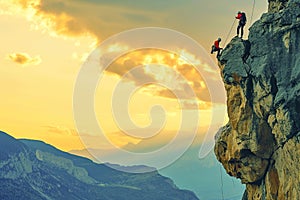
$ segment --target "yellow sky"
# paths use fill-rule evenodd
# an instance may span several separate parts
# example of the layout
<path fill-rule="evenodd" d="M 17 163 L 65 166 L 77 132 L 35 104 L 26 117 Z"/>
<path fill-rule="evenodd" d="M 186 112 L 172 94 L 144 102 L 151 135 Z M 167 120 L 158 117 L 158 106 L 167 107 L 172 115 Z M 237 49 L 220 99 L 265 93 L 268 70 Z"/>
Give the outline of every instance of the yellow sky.
<path fill-rule="evenodd" d="M 244 6 L 249 10 L 253 4 L 249 3 L 238 5 L 237 1 L 233 1 L 232 8 L 224 8 L 224 15 L 216 14 L 216 18 L 223 16 L 219 19 L 212 20 L 215 24 L 208 25 L 206 20 L 202 20 L 205 16 L 209 18 L 214 11 L 208 12 L 204 10 L 217 8 L 218 13 L 222 12 L 221 6 L 229 3 L 225 1 L 220 1 L 220 7 L 210 1 L 197 2 L 191 0 L 184 3 L 178 0 L 174 1 L 172 5 L 158 2 L 151 3 L 143 1 L 134 5 L 126 5 L 120 1 L 113 3 L 109 1 L 39 1 L 26 0 L 12 1 L 0 0 L 0 22 L 1 30 L 0 44 L 0 82 L 1 97 L 0 110 L 0 129 L 18 138 L 29 138 L 42 140 L 66 151 L 85 148 L 78 136 L 73 117 L 73 90 L 78 73 L 87 56 L 91 52 L 105 39 L 112 35 L 131 28 L 147 26 L 157 26 L 169 28 L 184 32 L 208 48 L 212 40 L 222 34 L 227 33 L 227 28 L 215 33 L 222 24 L 226 27 L 233 22 L 224 21 L 224 16 L 233 15 L 238 6 Z M 146 65 L 152 62 L 166 65 L 182 74 L 196 93 L 200 110 L 199 127 L 207 127 L 211 122 L 211 108 L 205 84 L 200 75 L 193 70 L 193 65 L 180 59 L 180 54 L 172 55 L 168 52 L 152 50 L 129 53 L 118 59 L 109 67 L 103 78 L 99 83 L 95 96 L 95 111 L 97 119 L 103 130 L 115 144 L 121 146 L 130 143 L 139 143 L 139 139 L 127 136 L 121 132 L 113 118 L 111 101 L 115 85 L 120 82 L 122 74 L 138 65 Z M 147 85 L 135 91 L 130 100 L 128 109 L 134 123 L 139 127 L 145 127 L 151 123 L 150 111 L 152 106 L 158 104 L 164 107 L 166 114 L 166 121 L 162 130 L 169 132 L 178 130 L 181 118 L 181 107 L 170 91 L 159 86 Z M 166 79 L 169 72 L 161 68 L 156 71 L 144 72 L 156 80 Z M 266 3 L 258 3 L 254 18 L 258 18 L 260 11 L 264 10 Z M 132 89 L 138 81 L 123 83 L 122 87 Z M 89 147 L 97 149 L 97 143 L 91 138 Z M 218 75 L 219 71 L 214 71 L 209 75 L 212 80 Z M 159 113 L 153 112 L 153 117 L 160 117 Z M 196 3 L 202 13 L 194 9 Z M 117 47 L 112 46 L 112 51 L 119 51 Z M 186 52 L 182 49 L 181 53 L 193 57 Z M 207 63 L 200 60 L 204 66 L 209 67 Z M 182 12 L 182 16 L 178 16 L 178 12 Z M 188 10 L 193 11 L 194 17 Z M 129 130 L 133 127 L 125 127 Z M 97 133 L 88 133 L 92 135 Z M 220 25 L 216 25 L 219 21 Z"/>

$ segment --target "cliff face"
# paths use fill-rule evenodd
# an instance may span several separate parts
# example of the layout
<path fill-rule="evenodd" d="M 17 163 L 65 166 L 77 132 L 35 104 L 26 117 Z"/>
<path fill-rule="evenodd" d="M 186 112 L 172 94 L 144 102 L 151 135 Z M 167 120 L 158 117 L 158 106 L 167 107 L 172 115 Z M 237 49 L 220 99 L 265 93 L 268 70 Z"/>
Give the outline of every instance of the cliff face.
<path fill-rule="evenodd" d="M 222 163 L 228 174 L 241 179 L 242 183 L 246 184 L 247 188 L 243 199 L 278 199 L 283 200 L 300 198 L 300 87 L 300 0 L 269 0 L 269 10 L 251 27 L 248 42 L 235 37 L 224 50 L 220 58 L 219 64 L 227 93 L 227 103 L 229 119 L 229 123 L 221 129 L 216 137 L 215 153 L 218 159 Z"/>

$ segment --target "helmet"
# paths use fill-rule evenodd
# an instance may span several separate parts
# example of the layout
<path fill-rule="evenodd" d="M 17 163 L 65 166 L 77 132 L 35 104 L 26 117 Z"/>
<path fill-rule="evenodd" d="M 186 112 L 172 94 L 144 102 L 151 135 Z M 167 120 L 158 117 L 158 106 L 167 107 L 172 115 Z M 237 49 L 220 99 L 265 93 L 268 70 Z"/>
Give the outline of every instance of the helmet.
<path fill-rule="evenodd" d="M 221 38 L 218 38 L 219 43 L 221 40 Z"/>
<path fill-rule="evenodd" d="M 241 14 L 243 12 L 239 11 L 238 10 L 238 14 Z"/>

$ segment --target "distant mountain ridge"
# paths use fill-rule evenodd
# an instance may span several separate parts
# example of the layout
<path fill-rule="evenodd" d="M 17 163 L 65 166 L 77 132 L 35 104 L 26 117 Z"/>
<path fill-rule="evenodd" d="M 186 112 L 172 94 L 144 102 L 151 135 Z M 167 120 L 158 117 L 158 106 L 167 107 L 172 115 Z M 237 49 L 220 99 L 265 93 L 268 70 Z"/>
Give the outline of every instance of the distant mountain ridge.
<path fill-rule="evenodd" d="M 159 173 L 172 179 L 175 183 L 175 184 L 181 188 L 193 191 L 200 199 L 211 200 L 219 200 L 223 198 L 227 200 L 239 200 L 242 198 L 245 187 L 241 184 L 239 180 L 231 177 L 227 174 L 225 170 L 221 168 L 220 164 L 216 158 L 213 152 L 211 152 L 203 159 L 198 159 L 199 151 L 200 146 L 196 145 L 190 147 L 180 158 L 170 165 L 164 168 L 159 170 Z M 96 158 L 98 152 L 101 153 L 101 149 L 85 149 L 81 150 L 73 150 L 69 153 L 89 158 L 97 162 L 97 160 L 91 155 L 91 151 Z M 110 156 L 114 156 L 114 152 L 112 150 L 111 152 Z M 120 168 L 124 171 L 129 171 L 126 169 Z M 113 166 L 114 170 L 119 167 Z"/>
<path fill-rule="evenodd" d="M 25 139 L 17 140 L 5 133 L 0 131 L 0 199 L 21 200 L 26 199 L 45 199 L 50 200 L 55 199 L 65 199 L 80 200 L 85 199 L 90 200 L 115 200 L 125 199 L 134 200 L 178 200 L 196 200 L 198 199 L 193 192 L 186 190 L 181 190 L 175 186 L 172 180 L 161 175 L 156 171 L 150 173 L 136 174 L 126 173 L 112 169 L 104 164 L 97 164 L 88 159 L 70 154 L 59 150 L 52 146 L 40 141 L 29 140 Z"/>

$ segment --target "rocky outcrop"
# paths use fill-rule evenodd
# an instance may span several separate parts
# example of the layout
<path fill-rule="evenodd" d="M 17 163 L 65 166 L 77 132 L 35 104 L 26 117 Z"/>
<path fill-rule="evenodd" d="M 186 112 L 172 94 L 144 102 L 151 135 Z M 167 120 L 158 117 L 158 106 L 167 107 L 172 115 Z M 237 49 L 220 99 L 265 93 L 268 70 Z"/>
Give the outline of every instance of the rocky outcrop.
<path fill-rule="evenodd" d="M 216 139 L 215 152 L 218 159 L 223 165 L 227 173 L 240 179 L 247 187 L 245 192 L 244 199 L 278 199 L 283 200 L 300 198 L 300 87 L 300 0 L 269 0 L 269 9 L 250 29 L 249 39 L 246 41 L 239 38 L 233 38 L 229 45 L 225 48 L 223 53 L 219 60 L 219 64 L 227 93 L 227 102 L 229 121 L 227 125 L 221 128 Z"/>
<path fill-rule="evenodd" d="M 90 184 L 94 184 L 98 182 L 89 176 L 87 171 L 83 168 L 74 166 L 74 165 L 73 161 L 65 158 L 56 156 L 50 153 L 41 151 L 40 150 L 36 150 L 35 155 L 36 153 L 36 158 L 41 161 L 47 163 L 47 165 L 55 167 L 59 169 L 64 170 L 69 174 L 73 176 L 77 179 L 85 183 Z"/>

